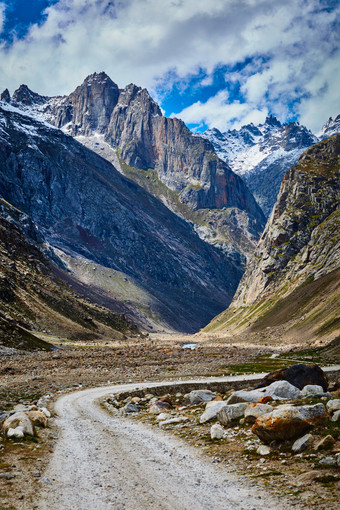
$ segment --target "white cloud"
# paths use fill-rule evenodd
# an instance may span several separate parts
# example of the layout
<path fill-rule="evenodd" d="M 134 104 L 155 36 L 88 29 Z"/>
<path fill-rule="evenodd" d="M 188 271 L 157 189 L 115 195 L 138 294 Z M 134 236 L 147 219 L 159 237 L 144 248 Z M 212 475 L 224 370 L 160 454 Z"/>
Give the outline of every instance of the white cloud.
<path fill-rule="evenodd" d="M 197 103 L 179 115 L 198 118 L 198 124 L 204 120 L 222 126 L 225 114 L 224 128 L 249 118 L 259 118 L 275 106 L 278 113 L 285 117 L 292 98 L 301 95 L 307 98 L 302 100 L 299 111 L 310 124 L 322 115 L 322 107 L 318 108 L 317 100 L 330 107 L 329 94 L 336 95 L 334 84 L 330 80 L 330 76 L 337 76 L 334 67 L 339 67 L 334 57 L 340 32 L 331 27 L 340 12 L 340 6 L 324 9 L 331 0 L 287 0 L 280 2 L 273 0 L 175 0 L 118 0 L 112 3 L 105 0 L 60 0 L 46 10 L 47 20 L 42 24 L 32 26 L 25 40 L 15 40 L 11 47 L 0 46 L 0 87 L 9 87 L 12 91 L 21 83 L 26 83 L 34 90 L 50 95 L 68 93 L 91 72 L 105 70 L 121 87 L 131 82 L 156 90 L 157 85 L 167 77 L 169 90 L 175 81 L 184 80 L 203 69 L 207 76 L 200 85 L 205 86 L 212 83 L 212 76 L 216 66 L 225 65 L 231 66 L 250 58 L 250 64 L 230 77 L 241 84 L 246 103 L 227 104 L 229 98 L 219 95 L 204 104 Z M 339 97 L 333 97 L 333 116 L 340 112 Z M 309 116 L 308 107 L 315 113 Z"/>

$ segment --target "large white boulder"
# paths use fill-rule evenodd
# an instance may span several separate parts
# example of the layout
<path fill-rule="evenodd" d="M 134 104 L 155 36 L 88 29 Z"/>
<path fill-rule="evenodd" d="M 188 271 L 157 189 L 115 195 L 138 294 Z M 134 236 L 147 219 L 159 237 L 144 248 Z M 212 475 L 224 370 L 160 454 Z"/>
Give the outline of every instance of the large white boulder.
<path fill-rule="evenodd" d="M 29 417 L 26 412 L 16 412 L 16 413 L 8 417 L 3 424 L 3 429 L 5 433 L 8 437 L 23 437 L 23 435 L 31 435 L 34 436 L 35 432 L 34 426 L 32 421 Z M 9 436 L 8 434 L 10 429 L 12 429 Z M 17 432 L 12 432 L 18 429 Z M 23 434 L 21 436 L 21 431 Z"/>
<path fill-rule="evenodd" d="M 301 393 L 299 389 L 292 385 L 288 381 L 282 380 L 276 381 L 266 387 L 248 391 L 242 390 L 236 391 L 231 395 L 227 401 L 228 404 L 236 403 L 241 402 L 258 402 L 262 398 L 268 396 L 272 397 L 274 400 L 289 399 L 296 399 L 300 397 Z"/>
<path fill-rule="evenodd" d="M 245 420 L 249 423 L 254 423 L 258 417 L 271 412 L 274 408 L 270 405 L 268 404 L 256 403 L 252 403 L 254 404 L 249 404 L 246 408 L 244 414 Z"/>
<path fill-rule="evenodd" d="M 205 423 L 212 419 L 216 417 L 218 412 L 224 407 L 227 405 L 226 402 L 222 401 L 211 401 L 206 404 L 206 406 L 205 410 L 201 416 L 200 419 L 200 423 Z"/>
<path fill-rule="evenodd" d="M 226 405 L 219 411 L 218 410 L 217 417 L 218 421 L 223 425 L 229 425 L 232 421 L 236 419 L 244 416 L 245 409 L 248 407 L 248 403 L 240 403 L 236 404 Z"/>

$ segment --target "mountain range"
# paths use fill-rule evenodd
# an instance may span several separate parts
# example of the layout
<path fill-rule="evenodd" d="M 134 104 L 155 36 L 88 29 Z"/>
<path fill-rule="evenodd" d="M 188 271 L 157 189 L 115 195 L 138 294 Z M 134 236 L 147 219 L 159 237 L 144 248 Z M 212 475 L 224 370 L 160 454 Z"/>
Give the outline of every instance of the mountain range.
<path fill-rule="evenodd" d="M 266 184 L 261 193 L 254 191 L 268 216 L 282 177 L 308 146 L 319 147 L 316 136 L 297 123 L 282 124 L 272 115 L 260 126 L 249 125 L 223 134 L 213 129 L 201 136 L 192 133 L 181 120 L 165 117 L 147 91 L 133 84 L 121 89 L 104 73 L 93 73 L 68 96 L 44 97 L 22 85 L 11 96 L 7 88 L 0 97 L 0 219 L 8 237 L 2 239 L 2 286 L 0 290 L 2 333 L 14 338 L 19 335 L 40 337 L 97 338 L 137 333 L 136 327 L 144 331 L 170 331 L 195 332 L 221 313 L 207 328 L 211 330 L 224 328 L 226 309 L 234 297 L 230 310 L 240 307 L 245 318 L 249 307 L 262 298 L 275 274 L 282 275 L 282 283 L 293 277 L 283 269 L 309 245 L 324 273 L 316 273 L 316 281 L 337 269 L 337 256 L 322 259 L 319 240 L 313 244 L 315 225 L 327 223 L 322 241 L 328 246 L 328 238 L 334 230 L 337 192 L 333 159 L 330 172 L 300 172 L 301 165 L 287 173 L 274 209 L 264 233 L 265 217 L 250 190 L 253 182 Z M 273 238 L 269 247 L 276 245 L 276 219 L 285 231 L 278 234 L 280 253 L 264 256 L 263 239 Z M 321 140 L 339 129 L 339 116 L 328 121 L 318 136 Z M 315 151 L 313 159 L 330 160 L 337 143 Z M 27 277 L 19 279 L 10 258 L 18 252 L 21 271 Z M 293 208 L 300 212 L 289 222 Z M 314 219 L 311 225 L 305 224 L 310 216 Z M 25 260 L 24 250 L 31 255 Z M 301 267 L 308 267 L 303 258 Z M 239 285 L 248 261 L 246 273 Z"/>
<path fill-rule="evenodd" d="M 288 168 L 297 163 L 300 156 L 308 147 L 340 131 L 340 114 L 334 120 L 330 118 L 317 135 L 312 134 L 307 128 L 297 122 L 281 123 L 274 115 L 268 116 L 263 124 L 256 125 L 252 123 L 244 126 L 237 130 L 222 132 L 215 128 L 205 131 L 202 135 L 212 143 L 218 156 L 229 164 L 233 171 L 243 178 L 254 195 L 266 216 L 269 217 L 276 200 L 282 180 Z"/>
<path fill-rule="evenodd" d="M 29 218 L 41 237 L 54 271 L 59 267 L 59 277 L 74 289 L 79 289 L 99 305 L 124 314 L 131 322 L 149 331 L 162 329 L 195 332 L 229 304 L 244 270 L 245 255 L 251 252 L 264 225 L 264 218 L 260 208 L 246 186 L 215 153 L 209 142 L 192 134 L 180 120 L 163 118 L 159 108 L 146 91 L 131 84 L 121 91 L 106 74 L 95 74 L 87 78 L 70 96 L 49 98 L 33 92 L 23 84 L 11 97 L 8 91 L 2 93 L 0 107 L 0 183 L 1 197 L 9 206 Z M 214 230 L 206 225 L 219 222 L 225 236 L 220 241 Z M 153 194 L 146 188 L 153 182 Z M 211 236 L 212 242 L 206 242 L 203 238 Z"/>

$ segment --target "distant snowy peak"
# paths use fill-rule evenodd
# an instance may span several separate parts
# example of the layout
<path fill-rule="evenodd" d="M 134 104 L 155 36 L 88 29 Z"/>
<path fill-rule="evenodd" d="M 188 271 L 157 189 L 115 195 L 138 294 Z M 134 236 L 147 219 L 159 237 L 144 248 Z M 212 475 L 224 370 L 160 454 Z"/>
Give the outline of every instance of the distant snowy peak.
<path fill-rule="evenodd" d="M 339 132 L 340 132 L 340 113 L 334 120 L 331 116 L 317 135 L 319 139 L 320 140 L 324 140 L 329 137 Z"/>

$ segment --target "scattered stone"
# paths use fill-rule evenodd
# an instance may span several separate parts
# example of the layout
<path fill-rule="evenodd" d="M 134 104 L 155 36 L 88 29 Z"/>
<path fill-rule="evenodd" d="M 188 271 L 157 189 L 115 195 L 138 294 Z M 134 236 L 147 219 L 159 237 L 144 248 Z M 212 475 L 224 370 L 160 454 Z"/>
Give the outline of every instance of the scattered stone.
<path fill-rule="evenodd" d="M 249 391 L 241 390 L 233 392 L 227 401 L 228 405 L 229 404 L 241 402 L 248 402 L 257 403 L 261 400 L 263 403 L 263 397 L 271 397 L 275 400 L 286 399 L 295 399 L 300 397 L 300 390 L 286 381 L 277 381 L 266 387 Z"/>
<path fill-rule="evenodd" d="M 154 414 L 159 414 L 171 409 L 171 405 L 166 402 L 162 402 L 159 401 L 155 402 L 154 402 L 149 409 L 149 413 Z"/>
<path fill-rule="evenodd" d="M 227 405 L 226 402 L 222 401 L 217 401 L 213 400 L 213 401 L 207 403 L 206 406 L 204 413 L 201 415 L 200 419 L 200 423 L 204 423 L 216 417 L 218 412 L 224 407 Z"/>
<path fill-rule="evenodd" d="M 313 441 L 313 436 L 310 434 L 306 434 L 295 441 L 292 446 L 292 451 L 295 453 L 299 453 L 305 450 L 312 445 Z"/>
<path fill-rule="evenodd" d="M 260 416 L 267 413 L 272 412 L 273 408 L 271 405 L 263 403 L 254 403 L 256 404 L 251 404 L 245 409 L 244 418 L 245 416 L 245 421 L 249 423 L 255 423 L 256 419 Z"/>
<path fill-rule="evenodd" d="M 168 419 L 171 418 L 171 414 L 167 413 L 161 413 L 157 416 L 156 421 L 163 421 Z"/>
<path fill-rule="evenodd" d="M 337 461 L 337 466 L 340 467 L 340 453 L 338 453 L 335 455 L 336 463 Z"/>
<path fill-rule="evenodd" d="M 217 413 L 217 418 L 219 422 L 223 425 L 229 425 L 232 421 L 236 419 L 244 416 L 245 409 L 248 407 L 248 403 L 237 403 L 239 404 L 224 405 Z"/>
<path fill-rule="evenodd" d="M 9 479 L 7 480 L 15 478 L 15 475 L 10 473 L 0 473 L 0 479 Z"/>
<path fill-rule="evenodd" d="M 324 457 L 320 459 L 319 464 L 321 465 L 332 466 L 336 466 L 337 464 L 337 462 L 335 458 L 331 457 Z"/>
<path fill-rule="evenodd" d="M 49 410 L 45 407 L 41 407 L 40 409 L 39 407 L 39 411 L 40 411 L 45 414 L 46 417 L 49 418 L 51 417 L 51 414 Z"/>
<path fill-rule="evenodd" d="M 194 390 L 184 396 L 183 403 L 186 404 L 193 404 L 191 405 L 198 404 L 208 402 L 212 400 L 216 397 L 216 394 L 212 392 L 209 390 Z"/>
<path fill-rule="evenodd" d="M 136 396 L 131 399 L 131 403 L 136 404 L 138 404 L 141 400 L 141 398 L 137 396 Z"/>
<path fill-rule="evenodd" d="M 17 412 L 11 416 L 7 418 L 3 424 L 3 429 L 5 433 L 6 433 L 8 437 L 22 437 L 25 435 L 30 435 L 35 436 L 35 431 L 33 423 L 29 417 L 26 412 Z M 9 433 L 10 429 L 12 431 Z"/>
<path fill-rule="evenodd" d="M 340 410 L 338 410 L 333 414 L 332 419 L 333 422 L 340 421 Z"/>
<path fill-rule="evenodd" d="M 334 400 L 329 400 L 326 405 L 327 409 L 330 414 L 332 414 L 337 411 L 340 410 L 340 399 L 332 399 Z"/>
<path fill-rule="evenodd" d="M 216 423 L 211 426 L 210 433 L 211 439 L 222 439 L 224 434 L 224 430 L 222 426 L 218 423 Z"/>
<path fill-rule="evenodd" d="M 320 450 L 327 449 L 331 449 L 335 443 L 335 439 L 330 435 L 328 435 L 325 437 L 320 441 L 319 441 L 315 447 L 315 450 L 319 451 Z"/>
<path fill-rule="evenodd" d="M 270 413 L 261 416 L 257 418 L 252 428 L 252 432 L 257 435 L 260 439 L 266 443 L 276 440 L 286 440 L 295 439 L 308 430 L 316 423 L 326 417 L 326 413 L 324 405 L 320 403 L 315 405 L 303 406 L 282 405 L 278 407 Z"/>
<path fill-rule="evenodd" d="M 270 373 L 265 377 L 259 387 L 266 386 L 274 381 L 285 380 L 292 384 L 294 386 L 301 390 L 307 385 L 318 385 L 322 387 L 324 391 L 327 391 L 328 385 L 328 380 L 326 375 L 320 367 L 316 365 L 295 364 L 287 368 L 280 369 Z"/>
<path fill-rule="evenodd" d="M 271 448 L 270 450 L 269 446 L 263 445 L 261 445 L 257 448 L 256 453 L 263 456 L 264 455 L 269 455 L 271 452 Z"/>
<path fill-rule="evenodd" d="M 161 421 L 159 424 L 159 426 L 163 426 L 171 424 L 176 424 L 185 422 L 189 421 L 189 418 L 187 417 L 173 417 L 175 418 L 171 418 L 164 421 Z"/>
<path fill-rule="evenodd" d="M 301 391 L 301 396 L 304 397 L 313 397 L 320 396 L 318 397 L 327 396 L 332 396 L 328 393 L 325 393 L 322 386 L 318 385 L 306 385 Z"/>
<path fill-rule="evenodd" d="M 28 411 L 27 414 L 30 419 L 35 423 L 44 427 L 46 427 L 48 424 L 48 420 L 46 416 L 43 412 L 39 411 Z"/>
<path fill-rule="evenodd" d="M 130 402 L 130 403 L 127 404 L 122 408 L 124 412 L 129 413 L 138 412 L 139 410 L 139 409 L 138 405 Z"/>

